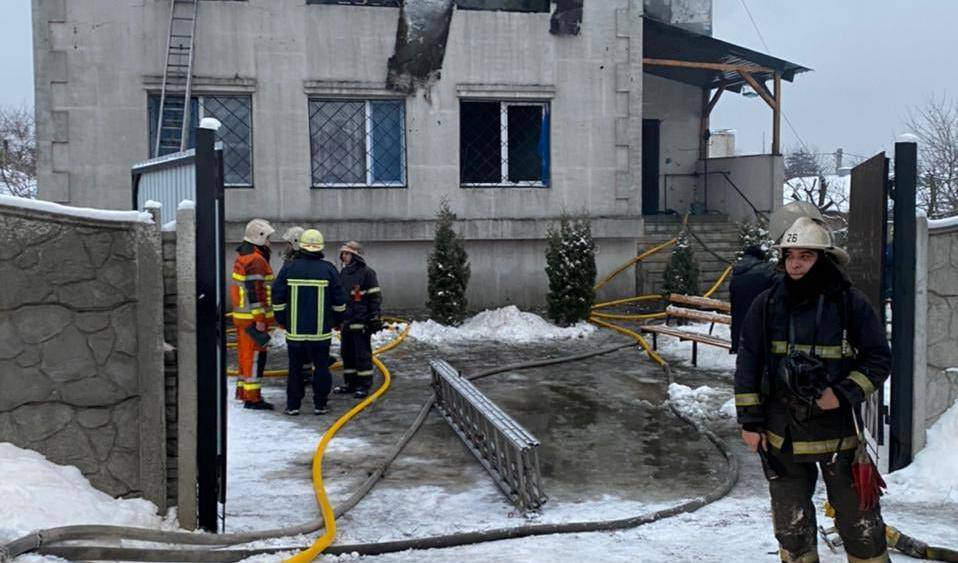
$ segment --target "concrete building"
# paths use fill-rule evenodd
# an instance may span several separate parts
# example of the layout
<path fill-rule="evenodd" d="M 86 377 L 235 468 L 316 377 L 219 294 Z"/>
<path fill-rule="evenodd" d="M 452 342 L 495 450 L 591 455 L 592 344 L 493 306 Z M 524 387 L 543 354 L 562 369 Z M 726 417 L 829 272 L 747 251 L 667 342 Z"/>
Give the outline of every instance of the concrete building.
<path fill-rule="evenodd" d="M 435 212 L 444 197 L 460 218 L 472 265 L 470 304 L 478 308 L 512 303 L 528 307 L 543 303 L 547 282 L 544 272 L 544 233 L 563 211 L 590 214 L 599 250 L 598 269 L 604 273 L 634 255 L 648 218 L 666 210 L 708 212 L 731 220 L 751 217 L 751 204 L 767 212 L 782 203 L 783 170 L 776 133 L 769 155 L 707 159 L 708 114 L 721 95 L 751 85 L 772 108 L 777 131 L 781 83 L 806 68 L 711 38 L 711 0 L 594 0 L 551 3 L 547 0 L 392 0 L 198 1 L 192 50 L 190 128 L 200 116 L 218 117 L 225 148 L 228 241 L 239 241 L 246 220 L 265 216 L 281 231 L 292 224 L 317 225 L 332 244 L 349 239 L 363 240 L 380 275 L 389 308 L 421 307 L 426 298 L 425 259 L 431 244 Z M 75 205 L 122 209 L 131 207 L 130 166 L 155 155 L 158 118 L 171 26 L 171 1 L 33 0 L 39 198 Z M 623 278 L 603 290 L 609 296 L 634 294 L 637 281 Z"/>

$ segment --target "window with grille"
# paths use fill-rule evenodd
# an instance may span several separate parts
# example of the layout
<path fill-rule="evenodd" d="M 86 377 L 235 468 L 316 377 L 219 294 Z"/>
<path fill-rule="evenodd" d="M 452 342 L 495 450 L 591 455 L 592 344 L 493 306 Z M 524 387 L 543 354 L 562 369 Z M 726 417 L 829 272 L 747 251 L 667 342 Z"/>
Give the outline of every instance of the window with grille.
<path fill-rule="evenodd" d="M 201 119 L 205 117 L 214 117 L 223 124 L 217 132 L 217 141 L 223 142 L 224 176 L 224 186 L 229 187 L 251 187 L 253 178 L 252 167 L 251 96 L 198 96 L 191 99 L 190 115 L 187 148 L 195 148 L 195 131 Z M 148 102 L 149 131 L 150 147 L 154 147 L 160 99 L 160 95 L 150 95 Z M 172 153 L 172 149 L 161 150 L 161 154 Z"/>
<path fill-rule="evenodd" d="M 549 185 L 550 149 L 549 104 L 544 103 L 485 101 L 460 101 L 460 177 L 463 186 L 494 186 L 545 187 Z"/>
<path fill-rule="evenodd" d="M 312 180 L 313 187 L 402 187 L 406 184 L 405 124 L 404 105 L 403 100 L 309 100 L 309 108 Z"/>

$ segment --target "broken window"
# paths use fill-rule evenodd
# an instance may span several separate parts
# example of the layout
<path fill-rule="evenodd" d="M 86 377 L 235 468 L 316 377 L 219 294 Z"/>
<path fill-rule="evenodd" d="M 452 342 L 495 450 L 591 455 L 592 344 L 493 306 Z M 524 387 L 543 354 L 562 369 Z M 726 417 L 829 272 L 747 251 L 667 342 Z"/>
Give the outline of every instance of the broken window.
<path fill-rule="evenodd" d="M 309 100 L 309 114 L 312 172 L 312 183 L 314 187 L 373 187 L 404 186 L 406 170 L 405 156 L 404 105 L 402 100 Z"/>
<path fill-rule="evenodd" d="M 197 96 L 191 98 L 187 148 L 195 148 L 195 131 L 201 119 L 205 117 L 214 117 L 222 123 L 216 135 L 216 140 L 223 143 L 224 183 L 225 187 L 251 187 L 253 179 L 252 173 L 251 96 Z M 150 150 L 154 147 L 160 99 L 159 95 L 149 95 L 148 104 Z M 175 135 L 174 131 L 166 130 L 163 135 Z M 172 150 L 164 149 L 160 154 L 167 154 Z"/>
<path fill-rule="evenodd" d="M 549 128 L 549 103 L 481 101 L 462 101 L 460 105 L 460 161 L 461 183 L 467 186 L 549 186 L 550 149 Z"/>

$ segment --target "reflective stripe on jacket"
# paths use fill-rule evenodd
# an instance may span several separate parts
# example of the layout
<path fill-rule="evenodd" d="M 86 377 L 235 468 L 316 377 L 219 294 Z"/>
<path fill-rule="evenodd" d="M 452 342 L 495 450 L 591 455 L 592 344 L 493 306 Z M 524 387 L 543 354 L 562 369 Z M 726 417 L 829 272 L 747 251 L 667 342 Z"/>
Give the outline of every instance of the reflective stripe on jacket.
<path fill-rule="evenodd" d="M 234 320 L 258 322 L 270 322 L 273 318 L 273 311 L 270 285 L 274 279 L 273 272 L 267 260 L 259 249 L 250 245 L 248 250 L 242 245 L 233 266 L 230 288 L 233 316 Z"/>
<path fill-rule="evenodd" d="M 380 318 L 382 297 L 376 273 L 372 268 L 368 267 L 362 258 L 354 256 L 352 262 L 344 267 L 340 273 L 340 279 L 347 296 L 347 303 L 343 321 L 344 328 L 352 330 L 362 330 L 370 320 Z"/>
<path fill-rule="evenodd" d="M 346 297 L 339 279 L 339 274 L 331 263 L 322 259 L 322 255 L 318 253 L 299 252 L 294 259 L 283 266 L 273 285 L 274 308 L 277 322 L 285 327 L 287 332 L 286 339 L 292 342 L 305 342 L 329 340 L 332 336 L 332 327 L 340 322 L 342 314 L 345 310 Z"/>
<path fill-rule="evenodd" d="M 738 421 L 745 426 L 760 427 L 767 432 L 771 445 L 779 449 L 788 439 L 793 454 L 809 461 L 827 458 L 836 451 L 853 448 L 858 443 L 853 418 L 861 402 L 883 384 L 890 372 L 891 356 L 881 321 L 862 292 L 852 287 L 834 285 L 822 291 L 825 298 L 821 321 L 816 332 L 817 298 L 790 304 L 784 283 L 779 283 L 756 298 L 743 324 L 735 377 L 735 397 Z M 816 355 L 824 364 L 828 384 L 840 399 L 840 408 L 822 411 L 813 401 L 804 417 L 796 417 L 795 402 L 778 375 L 779 365 L 787 354 L 790 344 L 799 350 L 810 352 L 814 333 Z M 795 335 L 789 344 L 789 315 L 794 319 Z"/>

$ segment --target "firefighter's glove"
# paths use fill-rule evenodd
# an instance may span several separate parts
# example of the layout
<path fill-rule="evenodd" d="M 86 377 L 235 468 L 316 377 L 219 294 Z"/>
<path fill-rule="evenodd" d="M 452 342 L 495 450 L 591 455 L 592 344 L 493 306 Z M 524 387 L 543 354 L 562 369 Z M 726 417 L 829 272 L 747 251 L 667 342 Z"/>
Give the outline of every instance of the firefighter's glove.
<path fill-rule="evenodd" d="M 383 329 L 384 325 L 383 321 L 379 318 L 372 318 L 366 323 L 368 330 L 370 334 L 374 334 L 378 332 Z"/>

